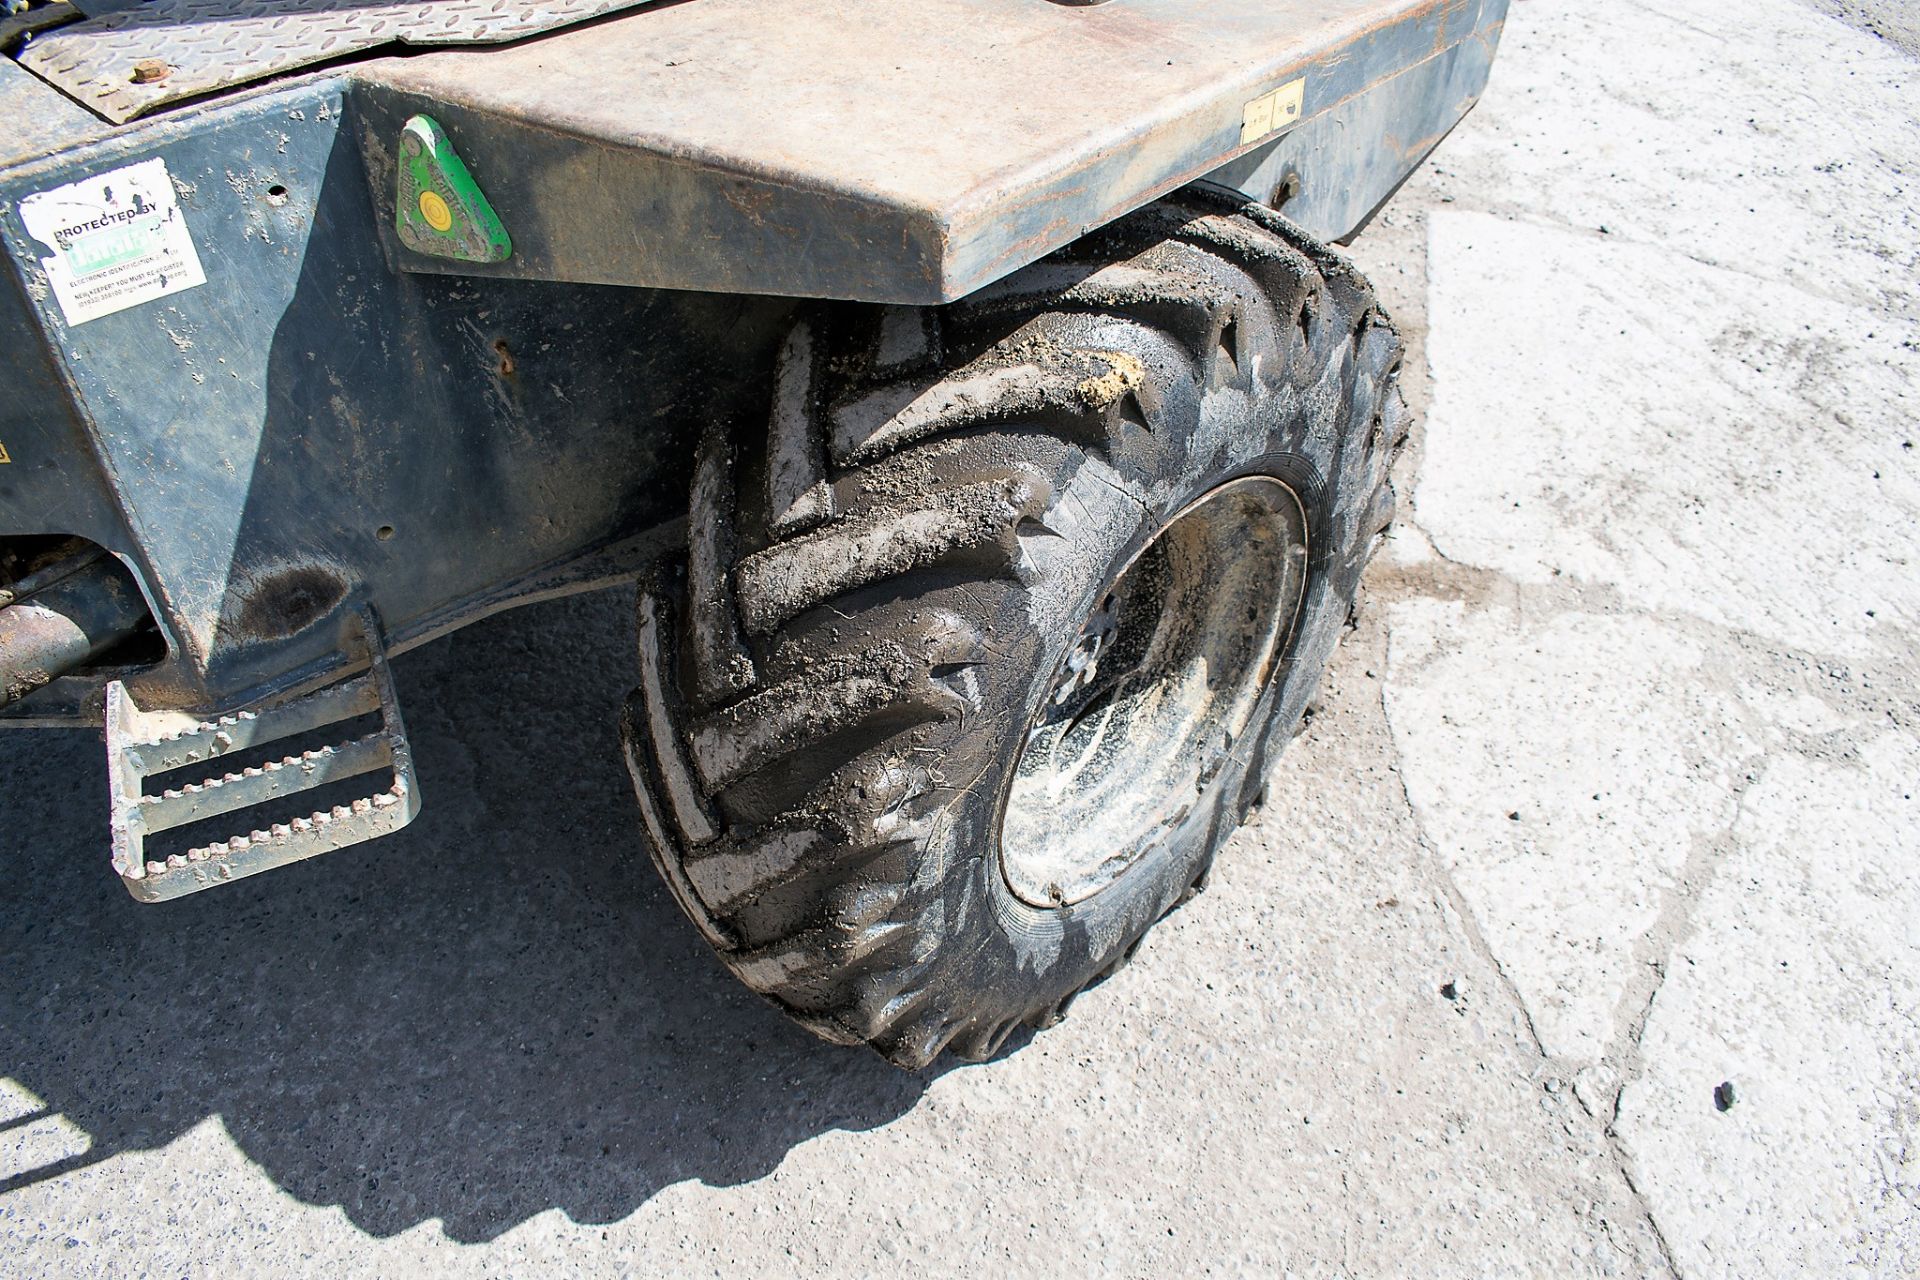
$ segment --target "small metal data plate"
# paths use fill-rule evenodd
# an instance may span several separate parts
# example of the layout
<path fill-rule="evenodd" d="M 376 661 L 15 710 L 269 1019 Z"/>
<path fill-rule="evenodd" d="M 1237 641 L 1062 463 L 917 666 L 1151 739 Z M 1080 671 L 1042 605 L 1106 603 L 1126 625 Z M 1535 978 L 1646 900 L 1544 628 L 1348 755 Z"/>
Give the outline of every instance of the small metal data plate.
<path fill-rule="evenodd" d="M 406 3 L 371 0 L 152 0 L 41 33 L 18 55 L 21 64 L 112 121 L 120 124 L 161 106 L 394 43 L 414 45 L 488 44 L 517 40 L 638 5 L 647 0 L 416 0 Z"/>
<path fill-rule="evenodd" d="M 1243 110 L 1241 145 L 1246 146 L 1282 132 L 1297 124 L 1303 116 L 1305 79 L 1299 78 L 1247 102 Z"/>
<path fill-rule="evenodd" d="M 405 123 L 399 148 L 396 193 L 396 229 L 401 242 L 411 250 L 436 257 L 476 263 L 506 262 L 513 250 L 507 231 L 438 123 L 426 115 L 416 115 Z"/>

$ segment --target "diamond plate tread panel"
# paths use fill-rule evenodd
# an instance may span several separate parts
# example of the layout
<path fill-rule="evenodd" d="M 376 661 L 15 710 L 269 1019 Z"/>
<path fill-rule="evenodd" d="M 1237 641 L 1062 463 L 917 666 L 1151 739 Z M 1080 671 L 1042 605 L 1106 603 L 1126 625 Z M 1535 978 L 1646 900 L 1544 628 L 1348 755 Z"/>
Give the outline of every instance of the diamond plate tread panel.
<path fill-rule="evenodd" d="M 377 0 L 155 0 L 44 33 L 20 54 L 18 61 L 80 102 L 119 124 L 160 107 L 390 44 L 443 45 L 499 43 L 528 37 L 649 2 L 645 0 L 421 0 L 409 3 L 382 3 Z M 166 64 L 165 76 L 142 83 L 135 80 L 136 65 L 156 61 Z"/>

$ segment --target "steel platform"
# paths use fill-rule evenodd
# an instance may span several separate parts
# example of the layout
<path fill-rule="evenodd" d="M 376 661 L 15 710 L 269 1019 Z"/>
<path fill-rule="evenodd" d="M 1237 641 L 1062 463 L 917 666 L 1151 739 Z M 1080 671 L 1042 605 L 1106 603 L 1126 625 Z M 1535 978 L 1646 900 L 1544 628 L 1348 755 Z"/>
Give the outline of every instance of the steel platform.
<path fill-rule="evenodd" d="M 1319 234 L 1338 239 L 1360 224 L 1470 108 L 1486 82 L 1508 0 L 1126 0 L 1085 8 L 1031 0 L 688 0 L 504 48 L 448 51 L 369 63 L 354 72 L 368 91 L 361 118 L 376 180 L 392 186 L 386 150 L 409 114 L 426 110 L 444 123 L 522 249 L 509 263 L 477 270 L 408 257 L 410 269 L 927 304 L 958 298 L 1129 210 L 1226 165 L 1257 199 L 1276 198 L 1268 183 L 1296 175 L 1286 212 Z M 1291 88 L 1302 110 L 1248 136 L 1261 102 Z"/>
<path fill-rule="evenodd" d="M 1276 205 L 1316 235 L 1340 240 L 1360 225 L 1474 103 L 1485 84 L 1509 0 L 1121 0 L 1086 6 L 1030 0 L 698 0 L 636 6 L 611 0 L 463 1 L 403 4 L 348 0 L 157 0 L 45 33 L 26 48 L 21 63 L 112 120 L 150 111 L 116 131 L 131 154 L 157 125 L 178 133 L 274 88 L 218 91 L 326 58 L 312 78 L 338 82 L 378 206 L 369 222 L 396 269 L 414 272 L 921 304 L 956 299 L 1186 182 L 1209 176 Z M 395 145 L 411 115 L 438 119 L 512 236 L 513 257 L 495 265 L 443 260 L 414 252 L 394 239 Z M 510 43 L 372 57 L 400 43 L 500 41 L 549 31 Z M 142 56 L 167 65 L 163 80 L 133 83 Z"/>

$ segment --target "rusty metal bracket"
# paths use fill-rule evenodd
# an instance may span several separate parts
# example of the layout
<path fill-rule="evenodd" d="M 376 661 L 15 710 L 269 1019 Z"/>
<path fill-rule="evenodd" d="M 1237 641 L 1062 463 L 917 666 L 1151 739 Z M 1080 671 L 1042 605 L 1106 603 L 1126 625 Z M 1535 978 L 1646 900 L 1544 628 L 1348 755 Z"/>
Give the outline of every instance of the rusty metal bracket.
<path fill-rule="evenodd" d="M 363 674 L 279 705 L 202 722 L 176 712 L 141 712 L 119 680 L 106 688 L 106 725 L 114 868 L 135 898 L 150 902 L 167 900 L 391 833 L 408 824 L 420 809 L 415 771 L 379 629 L 369 612 L 360 615 L 368 666 Z M 144 846 L 150 836 L 390 768 L 393 784 L 376 794 L 150 861 Z M 343 723 L 379 711 L 382 725 L 375 732 L 148 794 L 146 779 Z"/>

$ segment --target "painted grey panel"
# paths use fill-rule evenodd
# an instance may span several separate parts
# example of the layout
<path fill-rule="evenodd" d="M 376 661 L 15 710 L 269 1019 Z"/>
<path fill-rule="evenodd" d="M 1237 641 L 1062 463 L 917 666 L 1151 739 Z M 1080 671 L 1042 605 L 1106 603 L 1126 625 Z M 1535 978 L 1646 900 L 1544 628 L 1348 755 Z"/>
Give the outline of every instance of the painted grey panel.
<path fill-rule="evenodd" d="M 223 710 L 261 691 L 338 669 L 342 619 L 371 604 L 395 652 L 519 598 L 562 590 L 601 551 L 670 528 L 683 513 L 694 435 L 709 415 L 743 415 L 757 399 L 788 304 L 713 295 L 395 274 L 383 260 L 359 156 L 342 138 L 343 85 L 332 80 L 261 95 L 166 125 L 136 128 L 37 169 L 0 174 L 0 239 L 13 268 L 0 283 L 0 330 L 20 359 L 0 369 L 0 437 L 14 461 L 0 466 L 0 534 L 79 533 L 133 556 L 172 652 L 168 663 L 127 679 L 141 707 Z M 105 174 L 163 157 L 207 283 L 76 324 L 64 319 L 18 210 L 23 199 L 59 184 Z"/>

